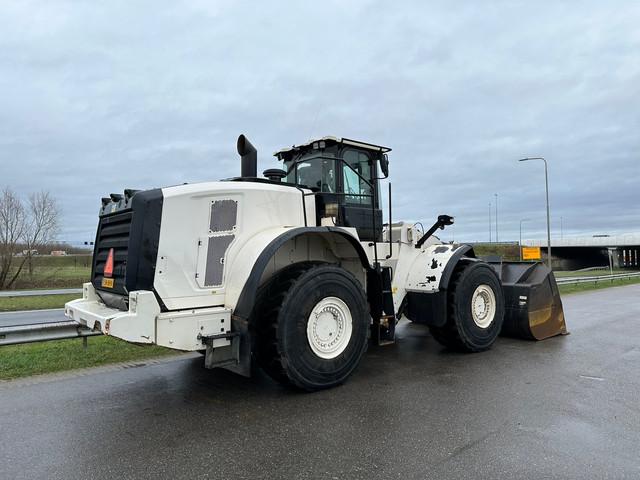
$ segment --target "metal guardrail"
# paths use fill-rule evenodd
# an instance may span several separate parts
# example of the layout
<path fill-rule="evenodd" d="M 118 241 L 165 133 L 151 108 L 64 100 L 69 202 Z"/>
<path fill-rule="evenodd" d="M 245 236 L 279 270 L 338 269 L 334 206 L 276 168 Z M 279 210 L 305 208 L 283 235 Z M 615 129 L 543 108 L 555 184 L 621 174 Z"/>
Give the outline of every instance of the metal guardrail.
<path fill-rule="evenodd" d="M 68 288 L 66 289 L 57 289 L 35 290 L 8 290 L 0 291 L 0 297 L 19 297 L 38 296 L 51 295 L 74 294 L 81 294 L 84 290 L 81 288 Z"/>
<path fill-rule="evenodd" d="M 596 283 L 609 280 L 610 281 L 618 279 L 636 278 L 640 277 L 640 272 L 631 272 L 629 273 L 615 274 L 611 275 L 589 276 L 569 278 L 564 279 L 562 278 L 556 278 L 556 283 L 559 285 L 567 285 L 585 283 Z"/>
<path fill-rule="evenodd" d="M 79 323 L 74 321 L 62 321 L 36 324 L 7 326 L 0 327 L 0 346 L 65 339 L 78 338 L 82 338 L 86 342 L 86 337 L 101 335 L 101 332 L 91 330 Z"/>

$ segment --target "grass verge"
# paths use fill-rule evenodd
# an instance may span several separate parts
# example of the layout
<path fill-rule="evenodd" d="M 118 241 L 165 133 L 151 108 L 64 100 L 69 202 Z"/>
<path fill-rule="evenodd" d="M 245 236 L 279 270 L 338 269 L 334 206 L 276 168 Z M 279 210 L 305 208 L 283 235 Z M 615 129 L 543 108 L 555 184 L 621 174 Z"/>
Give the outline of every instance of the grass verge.
<path fill-rule="evenodd" d="M 559 285 L 559 292 L 563 295 L 581 292 L 585 291 L 602 289 L 611 287 L 628 285 L 640 283 L 640 278 L 636 278 L 620 279 L 616 279 L 594 282 L 583 283 L 567 285 Z"/>
<path fill-rule="evenodd" d="M 66 302 L 82 297 L 81 293 L 72 294 L 51 295 L 16 297 L 0 297 L 0 312 L 16 311 L 23 310 L 35 310 L 59 308 L 63 308 Z"/>
<path fill-rule="evenodd" d="M 88 348 L 84 350 L 81 339 L 64 340 L 0 347 L 0 380 L 8 380 L 31 375 L 50 373 L 73 369 L 91 367 L 121 362 L 140 360 L 169 355 L 176 355 L 176 351 L 162 347 L 147 345 L 137 345 L 128 343 L 113 337 L 104 336 L 88 337 Z"/>
<path fill-rule="evenodd" d="M 32 267 L 30 270 L 27 264 L 23 266 L 21 273 L 12 288 L 19 290 L 26 289 L 49 288 L 70 288 L 79 287 L 90 278 L 92 255 L 75 255 L 55 257 L 41 255 L 32 258 Z M 15 257 L 11 274 L 15 273 L 16 269 L 23 259 L 19 257 Z"/>

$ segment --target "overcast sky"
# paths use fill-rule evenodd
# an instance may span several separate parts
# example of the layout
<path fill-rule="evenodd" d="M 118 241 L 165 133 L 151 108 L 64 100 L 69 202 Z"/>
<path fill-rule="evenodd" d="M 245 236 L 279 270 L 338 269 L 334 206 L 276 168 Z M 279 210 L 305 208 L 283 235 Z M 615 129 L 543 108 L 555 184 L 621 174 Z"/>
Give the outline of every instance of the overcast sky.
<path fill-rule="evenodd" d="M 100 197 L 111 192 L 225 178 L 240 174 L 234 141 L 244 132 L 258 149 L 259 170 L 278 166 L 271 153 L 282 147 L 326 135 L 344 136 L 389 146 L 395 218 L 430 223 L 440 212 L 456 216 L 456 223 L 443 238 L 468 241 L 489 240 L 489 205 L 498 193 L 499 240 L 517 240 L 520 219 L 525 218 L 524 238 L 544 237 L 544 175 L 542 162 L 517 163 L 519 156 L 541 156 L 548 158 L 553 236 L 559 238 L 561 216 L 565 235 L 640 232 L 640 2 L 527 2 L 324 1 L 320 2 L 202 1 L 184 3 L 151 1 L 67 2 L 1 2 L 0 16 L 0 186 L 8 185 L 24 195 L 36 190 L 50 189 L 62 203 L 63 221 L 60 239 L 76 243 L 94 238 Z"/>

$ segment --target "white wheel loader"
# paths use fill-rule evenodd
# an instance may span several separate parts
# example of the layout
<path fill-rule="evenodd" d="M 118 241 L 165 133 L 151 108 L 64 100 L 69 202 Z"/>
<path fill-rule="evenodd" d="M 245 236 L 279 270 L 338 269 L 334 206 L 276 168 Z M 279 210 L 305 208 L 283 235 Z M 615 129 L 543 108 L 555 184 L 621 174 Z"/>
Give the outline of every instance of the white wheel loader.
<path fill-rule="evenodd" d="M 84 285 L 83 298 L 66 303 L 65 314 L 73 320 L 129 342 L 155 344 L 183 351 L 203 351 L 206 368 L 225 368 L 248 376 L 254 363 L 279 381 L 308 391 L 340 385 L 356 369 L 370 341 L 383 345 L 394 342 L 396 324 L 402 317 L 427 326 L 435 339 L 448 348 L 475 353 L 490 348 L 500 333 L 537 340 L 566 332 L 561 301 L 552 271 L 540 263 L 490 263 L 477 258 L 469 245 L 443 244 L 432 234 L 454 221 L 443 214 L 426 233 L 410 223 L 391 221 L 391 200 L 384 225 L 379 193 L 379 179 L 388 177 L 388 148 L 343 138 L 327 137 L 275 152 L 284 169 L 265 170 L 263 179 L 257 177 L 257 151 L 243 135 L 236 142 L 242 165 L 240 177 L 216 182 L 189 184 L 144 191 L 128 190 L 102 199 L 90 282 Z"/>

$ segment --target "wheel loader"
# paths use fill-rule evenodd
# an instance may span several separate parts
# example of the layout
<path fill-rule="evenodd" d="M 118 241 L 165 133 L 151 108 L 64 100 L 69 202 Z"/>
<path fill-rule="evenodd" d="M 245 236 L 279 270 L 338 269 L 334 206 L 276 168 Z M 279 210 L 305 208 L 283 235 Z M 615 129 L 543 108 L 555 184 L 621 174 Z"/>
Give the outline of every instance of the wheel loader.
<path fill-rule="evenodd" d="M 553 273 L 541 263 L 491 262 L 477 258 L 471 245 L 442 243 L 434 234 L 454 222 L 452 217 L 442 214 L 426 232 L 413 222 L 392 221 L 391 187 L 385 222 L 380 197 L 380 180 L 388 177 L 390 148 L 345 138 L 325 137 L 275 152 L 283 168 L 265 170 L 262 177 L 257 176 L 257 151 L 243 134 L 236 143 L 241 162 L 241 176 L 220 181 L 181 185 L 141 191 L 130 189 L 102 198 L 90 282 L 83 285 L 83 297 L 65 304 L 66 316 L 90 328 L 137 344 L 155 344 L 182 351 L 201 351 L 206 368 L 224 368 L 247 376 L 258 366 L 279 382 L 309 391 L 332 387 L 345 381 L 358 365 L 370 342 L 382 345 L 394 343 L 396 325 L 401 318 L 427 326 L 433 338 L 448 349 L 475 353 L 489 349 L 500 334 L 535 340 L 566 333 L 562 304 Z"/>

